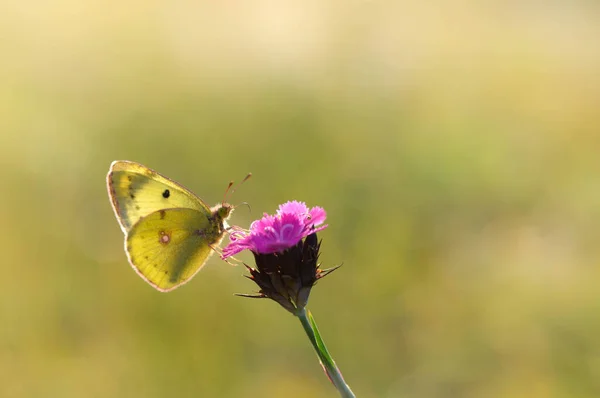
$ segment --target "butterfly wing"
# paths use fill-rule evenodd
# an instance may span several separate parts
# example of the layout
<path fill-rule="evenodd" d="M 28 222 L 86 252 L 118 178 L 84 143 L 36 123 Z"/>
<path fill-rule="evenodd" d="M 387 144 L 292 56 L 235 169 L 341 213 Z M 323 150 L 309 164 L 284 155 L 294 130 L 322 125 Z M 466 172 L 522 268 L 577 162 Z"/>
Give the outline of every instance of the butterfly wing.
<path fill-rule="evenodd" d="M 211 214 L 209 207 L 199 198 L 187 189 L 157 172 L 138 163 L 127 161 L 114 161 L 111 165 L 107 178 L 107 186 L 113 209 L 123 232 L 127 233 L 141 218 L 161 209 L 174 208 L 182 208 L 193 209 L 208 216 Z"/>
<path fill-rule="evenodd" d="M 214 225 L 215 221 L 208 217 L 202 212 L 192 209 L 179 208 L 159 210 L 144 217 L 133 226 L 127 235 L 125 247 L 129 261 L 138 274 L 156 289 L 166 292 L 175 289 L 188 281 L 199 271 L 213 251 L 211 246 L 219 243 L 223 236 L 222 226 Z"/>

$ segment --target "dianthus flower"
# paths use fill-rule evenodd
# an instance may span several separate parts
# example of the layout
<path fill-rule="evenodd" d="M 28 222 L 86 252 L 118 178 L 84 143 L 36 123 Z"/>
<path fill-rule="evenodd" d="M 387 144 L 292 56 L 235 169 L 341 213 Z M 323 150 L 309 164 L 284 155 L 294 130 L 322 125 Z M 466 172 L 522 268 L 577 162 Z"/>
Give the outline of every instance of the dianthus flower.
<path fill-rule="evenodd" d="M 257 268 L 247 267 L 250 273 L 250 277 L 261 289 L 257 295 L 243 295 L 251 297 L 267 297 L 273 299 L 294 315 L 306 306 L 311 289 L 316 281 L 335 269 L 320 270 L 318 262 L 320 244 L 315 233 L 325 228 L 326 211 L 320 207 L 308 208 L 303 202 L 291 201 L 280 206 L 274 215 L 264 214 L 262 218 L 252 223 L 249 231 L 235 230 L 230 235 L 230 244 L 223 249 L 222 258 L 230 257 L 244 250 L 250 250 L 254 255 Z"/>

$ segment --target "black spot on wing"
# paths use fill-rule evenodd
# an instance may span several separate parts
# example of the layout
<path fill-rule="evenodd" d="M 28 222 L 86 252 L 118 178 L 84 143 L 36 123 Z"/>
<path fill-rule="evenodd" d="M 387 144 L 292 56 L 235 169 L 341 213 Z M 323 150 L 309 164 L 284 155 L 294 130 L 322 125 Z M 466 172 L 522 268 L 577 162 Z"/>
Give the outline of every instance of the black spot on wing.
<path fill-rule="evenodd" d="M 168 189 L 164 189 L 166 190 L 162 193 L 163 198 L 165 198 L 165 199 L 170 197 L 170 191 Z"/>

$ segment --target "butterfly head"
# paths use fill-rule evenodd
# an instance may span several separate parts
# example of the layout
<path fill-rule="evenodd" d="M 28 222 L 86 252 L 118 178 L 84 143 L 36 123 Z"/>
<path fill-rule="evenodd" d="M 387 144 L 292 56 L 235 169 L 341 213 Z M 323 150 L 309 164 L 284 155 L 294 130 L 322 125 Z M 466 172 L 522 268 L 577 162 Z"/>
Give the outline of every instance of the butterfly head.
<path fill-rule="evenodd" d="M 222 203 L 214 207 L 213 213 L 216 217 L 222 220 L 226 220 L 227 219 L 234 208 L 233 206 L 227 203 Z"/>

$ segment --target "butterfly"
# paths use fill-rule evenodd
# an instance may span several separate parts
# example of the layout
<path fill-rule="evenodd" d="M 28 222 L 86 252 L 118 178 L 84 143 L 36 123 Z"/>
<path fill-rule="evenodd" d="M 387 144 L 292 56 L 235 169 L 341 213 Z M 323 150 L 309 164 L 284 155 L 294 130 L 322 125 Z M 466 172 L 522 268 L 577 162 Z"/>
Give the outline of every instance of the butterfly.
<path fill-rule="evenodd" d="M 226 221 L 233 209 L 231 205 L 223 202 L 211 208 L 204 203 L 200 198 L 182 186 L 157 172 L 135 162 L 127 161 L 113 161 L 107 176 L 107 189 L 114 212 L 125 237 L 125 251 L 129 262 L 135 271 L 148 283 L 159 291 L 168 292 L 188 282 L 202 267 L 223 238 L 228 226 Z"/>

